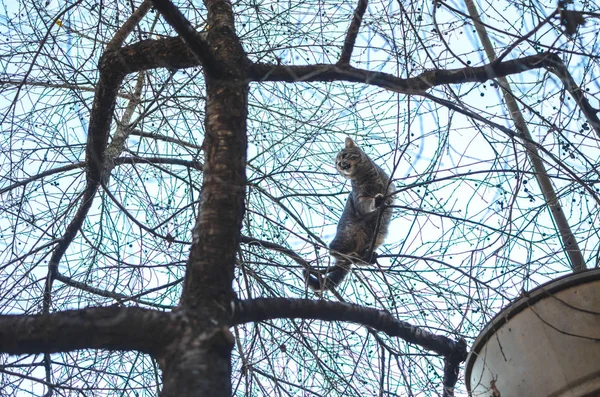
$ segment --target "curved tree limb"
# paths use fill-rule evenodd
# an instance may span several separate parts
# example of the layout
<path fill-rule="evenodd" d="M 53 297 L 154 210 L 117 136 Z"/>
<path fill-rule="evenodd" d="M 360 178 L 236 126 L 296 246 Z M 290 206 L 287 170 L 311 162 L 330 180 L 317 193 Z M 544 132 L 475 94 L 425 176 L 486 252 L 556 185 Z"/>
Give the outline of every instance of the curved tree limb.
<path fill-rule="evenodd" d="M 462 363 L 467 356 L 466 343 L 453 340 L 445 336 L 434 334 L 426 330 L 397 319 L 387 312 L 357 305 L 346 303 L 319 300 L 274 298 L 263 298 L 241 301 L 237 302 L 232 321 L 233 325 L 279 318 L 294 318 L 313 319 L 327 321 L 343 321 L 355 323 L 370 327 L 385 333 L 390 336 L 396 336 L 408 342 L 413 343 L 447 358 L 460 358 Z"/>
<path fill-rule="evenodd" d="M 60 242 L 53 252 L 48 265 L 48 273 L 44 292 L 43 307 L 43 312 L 48 314 L 51 304 L 51 293 L 53 280 L 58 272 L 58 265 L 64 254 L 79 231 L 96 195 L 103 173 L 104 152 L 107 146 L 108 137 L 118 90 L 125 75 L 117 68 L 104 61 L 110 58 L 112 53 L 106 52 L 100 60 L 100 74 L 91 114 L 86 147 L 86 163 L 87 167 L 86 184 L 78 210 L 66 229 Z"/>
<path fill-rule="evenodd" d="M 183 40 L 192 53 L 194 58 L 203 66 L 205 71 L 211 75 L 224 77 L 227 73 L 227 68 L 224 68 L 223 66 L 212 53 L 210 46 L 204 39 L 199 32 L 197 32 L 191 24 L 174 4 L 167 0 L 153 0 L 152 2 L 155 7 L 180 36 L 180 40 Z"/>
<path fill-rule="evenodd" d="M 0 315 L 0 352 L 11 354 L 46 353 L 64 352 L 87 348 L 93 348 L 113 350 L 135 350 L 150 354 L 154 354 L 168 343 L 179 330 L 178 314 L 134 307 L 111 306 L 102 308 L 90 308 L 38 315 Z M 299 318 L 329 321 L 347 321 L 367 326 L 392 336 L 396 336 L 443 356 L 451 363 L 461 363 L 466 357 L 466 343 L 462 340 L 456 341 L 442 335 L 438 335 L 395 318 L 389 313 L 374 309 L 346 303 L 300 299 L 268 298 L 241 301 L 237 303 L 230 325 L 280 318 Z"/>
<path fill-rule="evenodd" d="M 99 78 L 93 102 L 86 146 L 86 185 L 82 194 L 79 208 L 63 234 L 61 240 L 54 249 L 48 264 L 48 270 L 43 295 L 42 310 L 43 314 L 49 314 L 51 305 L 53 283 L 58 273 L 58 266 L 60 261 L 77 234 L 80 230 L 91 206 L 103 176 L 105 152 L 107 146 L 109 131 L 120 86 L 126 75 L 117 65 L 113 65 L 109 62 L 111 55 L 115 53 L 116 47 L 121 45 L 123 41 L 133 28 L 149 9 L 148 4 L 143 4 L 140 10 L 132 15 L 113 40 L 110 47 L 115 49 L 108 48 L 101 57 L 99 63 Z M 50 377 L 51 365 L 50 356 L 46 352 L 44 359 L 47 381 Z M 52 395 L 53 389 L 49 388 L 47 395 Z"/>

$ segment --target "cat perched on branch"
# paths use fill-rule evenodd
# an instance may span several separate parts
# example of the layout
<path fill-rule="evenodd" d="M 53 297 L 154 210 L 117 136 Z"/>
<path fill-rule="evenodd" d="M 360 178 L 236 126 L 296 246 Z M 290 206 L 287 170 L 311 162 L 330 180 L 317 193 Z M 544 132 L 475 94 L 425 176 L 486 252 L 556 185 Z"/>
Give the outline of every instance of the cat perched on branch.
<path fill-rule="evenodd" d="M 394 201 L 393 197 L 394 187 L 390 182 L 389 176 L 366 155 L 354 142 L 351 138 L 347 137 L 345 141 L 345 148 L 338 153 L 336 159 L 336 168 L 341 175 L 351 181 L 352 190 L 348 197 L 344 210 L 337 226 L 337 232 L 329 247 L 331 256 L 335 258 L 334 268 L 324 273 L 314 270 L 305 273 L 306 282 L 310 288 L 316 291 L 324 291 L 336 287 L 348 273 L 353 263 L 361 265 L 374 263 L 375 257 L 374 251 L 382 244 L 387 234 L 392 214 L 392 209 L 388 207 Z"/>

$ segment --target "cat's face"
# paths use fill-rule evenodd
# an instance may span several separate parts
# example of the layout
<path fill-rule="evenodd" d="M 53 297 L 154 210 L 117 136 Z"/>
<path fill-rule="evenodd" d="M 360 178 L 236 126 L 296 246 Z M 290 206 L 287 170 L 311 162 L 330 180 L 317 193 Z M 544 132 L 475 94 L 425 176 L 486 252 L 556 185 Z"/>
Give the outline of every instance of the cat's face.
<path fill-rule="evenodd" d="M 360 148 L 355 145 L 351 138 L 346 138 L 346 144 L 345 148 L 338 153 L 336 157 L 336 168 L 340 174 L 344 177 L 348 179 L 352 179 L 352 178 L 362 163 L 364 154 Z"/>

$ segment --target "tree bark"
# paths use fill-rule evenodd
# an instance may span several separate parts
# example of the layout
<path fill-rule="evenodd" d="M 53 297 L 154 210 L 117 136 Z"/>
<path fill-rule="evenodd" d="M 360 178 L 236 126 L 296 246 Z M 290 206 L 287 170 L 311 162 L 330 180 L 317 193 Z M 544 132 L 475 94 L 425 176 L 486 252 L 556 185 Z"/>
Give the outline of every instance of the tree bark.
<path fill-rule="evenodd" d="M 235 296 L 232 286 L 237 248 L 239 244 L 244 208 L 246 177 L 245 173 L 247 141 L 246 131 L 248 100 L 248 83 L 245 72 L 248 62 L 235 31 L 231 2 L 224 0 L 205 0 L 210 28 L 206 40 L 195 33 L 191 25 L 169 0 L 153 0 L 153 4 L 186 42 L 197 60 L 203 65 L 206 84 L 206 105 L 204 150 L 206 155 L 199 212 L 192 234 L 192 245 L 188 262 L 182 296 L 178 310 L 187 324 L 180 335 L 158 355 L 158 361 L 163 371 L 163 397 L 211 396 L 220 397 L 231 397 L 231 354 L 235 340 L 229 330 Z"/>
<path fill-rule="evenodd" d="M 67 352 L 79 349 L 134 350 L 150 354 L 154 353 L 178 333 L 176 320 L 171 314 L 143 308 L 110 306 L 66 311 L 51 314 L 29 315 L 10 315 L 0 316 L 0 352 L 11 354 L 29 354 Z"/>

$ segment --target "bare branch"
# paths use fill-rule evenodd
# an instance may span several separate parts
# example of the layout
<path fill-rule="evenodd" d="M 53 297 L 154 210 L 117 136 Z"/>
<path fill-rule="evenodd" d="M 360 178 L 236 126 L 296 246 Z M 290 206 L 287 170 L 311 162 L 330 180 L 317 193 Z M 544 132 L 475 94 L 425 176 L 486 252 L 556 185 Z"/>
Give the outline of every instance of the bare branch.
<path fill-rule="evenodd" d="M 103 182 L 107 186 L 111 172 L 115 166 L 114 160 L 122 153 L 127 139 L 131 130 L 129 127 L 133 114 L 139 102 L 144 83 L 144 71 L 139 73 L 133 97 L 128 103 L 120 122 L 117 126 L 116 130 L 113 135 L 112 140 L 105 150 L 104 157 Z"/>
<path fill-rule="evenodd" d="M 122 45 L 125 40 L 133 30 L 139 23 L 147 13 L 150 9 L 152 4 L 150 0 L 144 0 L 140 5 L 124 24 L 121 26 L 117 32 L 106 46 L 106 50 L 109 51 L 115 50 L 122 46 Z"/>
<path fill-rule="evenodd" d="M 172 306 L 153 303 L 138 298 L 141 296 L 146 295 L 162 289 L 165 289 L 182 282 L 182 278 L 173 282 L 145 291 L 134 296 L 130 296 L 93 287 L 87 284 L 74 280 L 71 278 L 58 273 L 55 278 L 56 280 L 60 281 L 64 284 L 77 289 L 91 293 L 95 295 L 113 299 L 122 304 L 125 302 L 130 301 L 149 306 L 164 309 L 172 309 Z"/>
<path fill-rule="evenodd" d="M 454 389 L 459 377 L 460 367 L 460 363 L 466 360 L 461 353 L 467 351 L 466 341 L 463 338 L 457 341 L 457 347 L 454 354 L 449 356 L 444 359 L 443 395 L 443 397 L 454 397 Z"/>
<path fill-rule="evenodd" d="M 143 157 L 133 156 L 131 157 L 120 157 L 114 160 L 114 165 L 129 164 L 164 164 L 179 165 L 191 168 L 199 171 L 203 171 L 203 165 L 201 162 L 193 160 L 186 160 L 175 158 L 153 157 Z M 23 186 L 35 181 L 51 175 L 84 167 L 86 163 L 84 161 L 45 171 L 14 183 L 0 190 L 0 194 L 3 194 L 18 187 Z"/>
<path fill-rule="evenodd" d="M 255 81 L 310 82 L 320 81 L 320 82 L 341 80 L 375 85 L 396 92 L 407 94 L 421 94 L 427 90 L 436 86 L 450 84 L 457 84 L 469 82 L 484 82 L 490 79 L 524 72 L 528 70 L 537 69 L 547 66 L 558 57 L 552 53 L 543 53 L 494 64 L 493 63 L 478 67 L 469 67 L 454 69 L 426 71 L 415 77 L 409 78 L 400 78 L 390 74 L 359 69 L 349 66 L 320 64 L 304 66 L 295 66 L 260 64 L 251 65 L 248 72 L 249 77 Z"/>
<path fill-rule="evenodd" d="M 234 313 L 233 324 L 240 324 L 248 322 L 255 322 L 278 318 L 298 318 L 328 321 L 343 321 L 355 323 L 374 328 L 391 336 L 399 337 L 407 342 L 416 344 L 445 357 L 453 357 L 457 356 L 461 358 L 461 362 L 465 360 L 467 354 L 466 343 L 459 341 L 455 341 L 445 336 L 435 334 L 395 318 L 391 314 L 379 310 L 346 303 L 300 299 L 270 298 L 247 300 L 238 302 Z"/>
<path fill-rule="evenodd" d="M 27 184 L 45 177 L 59 173 L 76 169 L 85 166 L 85 161 L 76 163 L 48 170 L 35 175 L 28 178 L 16 182 L 0 190 L 0 194 L 3 194 L 18 187 L 27 185 Z"/>
<path fill-rule="evenodd" d="M 531 36 L 545 25 L 553 18 L 558 14 L 558 8 L 548 16 L 529 32 L 525 35 L 522 36 L 517 39 L 496 58 L 493 62 L 499 63 L 517 47 L 521 43 L 528 40 Z M 480 18 L 472 18 L 475 22 L 477 27 L 481 26 L 481 22 Z"/>
<path fill-rule="evenodd" d="M 194 169 L 198 171 L 203 171 L 204 166 L 201 162 L 194 160 L 186 160 L 177 158 L 163 157 L 143 157 L 133 156 L 131 157 L 121 157 L 114 160 L 115 165 L 126 164 L 163 164 L 178 165 Z"/>
<path fill-rule="evenodd" d="M 130 135 L 134 135 L 142 137 L 160 140 L 177 144 L 185 147 L 189 147 L 194 149 L 201 150 L 202 146 L 198 145 L 175 138 L 160 134 L 154 133 L 145 132 L 140 130 L 135 129 L 131 131 Z"/>
<path fill-rule="evenodd" d="M 0 85 L 5 84 L 19 86 L 27 86 L 38 87 L 51 88 L 68 89 L 78 91 L 95 92 L 95 88 L 91 87 L 84 86 L 76 84 L 62 83 L 55 83 L 40 81 L 34 81 L 30 80 L 26 81 L 18 80 L 6 80 L 0 79 Z M 131 99 L 133 95 L 126 93 L 120 93 L 116 95 L 121 98 L 127 99 Z"/>
<path fill-rule="evenodd" d="M 168 326 L 174 319 L 172 314 L 141 308 L 112 306 L 104 308 L 90 308 L 38 315 L 0 315 L 0 352 L 11 354 L 31 354 L 64 352 L 87 348 L 115 350 L 135 350 L 150 354 L 163 346 L 173 328 Z"/>
<path fill-rule="evenodd" d="M 581 89 L 575 82 L 569 71 L 562 60 L 558 57 L 555 61 L 549 64 L 546 68 L 558 77 L 561 81 L 566 89 L 574 99 L 589 123 L 596 133 L 596 134 L 600 139 L 600 120 L 597 116 L 599 109 L 593 108 Z"/>
<path fill-rule="evenodd" d="M 345 38 L 344 43 L 338 64 L 349 64 L 353 50 L 363 17 L 368 5 L 368 0 L 359 0 L 356 8 L 353 14 L 353 17 Z"/>
<path fill-rule="evenodd" d="M 173 3 L 168 0 L 151 0 L 155 7 L 186 43 L 206 72 L 216 76 L 222 76 L 227 68 L 220 67 L 218 62 L 216 61 L 208 44 L 194 28 L 191 24 Z"/>
<path fill-rule="evenodd" d="M 510 129 L 492 121 L 491 121 L 480 115 L 458 106 L 452 102 L 429 94 L 423 94 L 423 96 L 435 102 L 443 105 L 458 112 L 488 125 L 501 131 L 511 138 L 520 140 L 535 147 L 540 151 L 546 155 L 567 174 L 585 190 L 586 190 L 595 201 L 600 205 L 600 198 L 596 192 L 586 183 L 582 180 L 578 174 L 569 167 L 554 154 L 543 146 L 534 141 L 516 133 Z M 547 160 L 543 159 L 542 160 L 547 162 Z"/>
<path fill-rule="evenodd" d="M 162 235 L 151 228 L 145 225 L 141 222 L 126 209 L 120 202 L 106 187 L 106 185 L 102 184 L 105 193 L 119 209 L 129 220 L 135 224 L 141 229 L 165 241 L 173 243 L 184 244 L 189 244 L 188 242 L 180 240 L 175 239 L 169 235 Z"/>
<path fill-rule="evenodd" d="M 306 269 L 310 269 L 311 267 L 309 263 L 301 257 L 294 251 L 278 244 L 246 236 L 242 235 L 240 239 L 241 242 L 246 244 L 253 245 L 257 245 L 276 251 L 280 252 L 286 255 L 292 259 L 297 263 Z"/>

